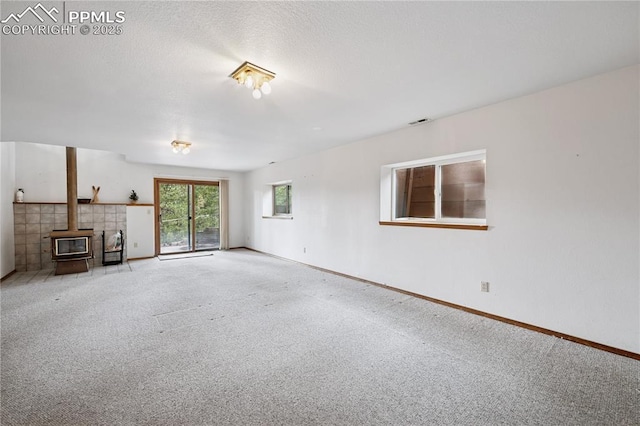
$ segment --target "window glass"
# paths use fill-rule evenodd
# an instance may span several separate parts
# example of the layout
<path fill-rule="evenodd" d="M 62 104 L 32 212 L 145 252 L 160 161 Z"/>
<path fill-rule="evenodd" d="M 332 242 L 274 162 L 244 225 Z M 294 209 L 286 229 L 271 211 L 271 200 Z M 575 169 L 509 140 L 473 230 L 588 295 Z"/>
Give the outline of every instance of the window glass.
<path fill-rule="evenodd" d="M 485 164 L 483 160 L 443 165 L 441 167 L 441 184 L 442 196 L 441 200 L 442 204 L 441 211 L 443 218 L 485 218 Z"/>
<path fill-rule="evenodd" d="M 381 222 L 394 221 L 420 226 L 445 225 L 486 226 L 486 201 L 485 186 L 486 150 L 479 150 L 470 152 L 386 165 L 381 168 Z"/>
<path fill-rule="evenodd" d="M 435 218 L 435 166 L 432 165 L 396 170 L 396 218 Z"/>
<path fill-rule="evenodd" d="M 286 184 L 284 185 L 276 185 L 273 187 L 274 193 L 274 215 L 287 215 L 291 214 L 291 184 Z"/>

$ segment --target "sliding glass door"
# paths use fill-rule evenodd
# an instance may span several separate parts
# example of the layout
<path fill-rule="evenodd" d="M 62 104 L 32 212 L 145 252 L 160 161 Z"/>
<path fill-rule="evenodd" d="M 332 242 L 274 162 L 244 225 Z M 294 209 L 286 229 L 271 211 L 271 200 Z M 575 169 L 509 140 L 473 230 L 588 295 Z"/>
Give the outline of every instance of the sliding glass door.
<path fill-rule="evenodd" d="M 159 219 L 160 241 L 160 250 L 159 254 L 163 254 L 192 251 L 191 236 L 191 211 L 190 189 L 187 184 L 175 183 L 159 183 L 159 202 L 160 210 Z"/>
<path fill-rule="evenodd" d="M 219 197 L 219 189 L 218 185 L 193 185 L 194 213 L 195 240 L 194 245 L 196 250 L 218 249 L 220 245 L 220 220 Z"/>
<path fill-rule="evenodd" d="M 155 179 L 156 211 L 156 254 L 165 254 L 191 252 L 198 250 L 211 250 L 220 248 L 220 227 L 219 188 L 217 182 L 188 181 L 183 180 Z"/>

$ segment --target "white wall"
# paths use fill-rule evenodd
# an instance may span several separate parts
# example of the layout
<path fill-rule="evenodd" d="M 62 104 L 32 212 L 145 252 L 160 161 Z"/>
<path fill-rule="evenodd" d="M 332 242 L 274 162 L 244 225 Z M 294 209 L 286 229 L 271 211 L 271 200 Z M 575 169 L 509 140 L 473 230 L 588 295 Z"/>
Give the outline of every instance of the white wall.
<path fill-rule="evenodd" d="M 151 257 L 155 256 L 155 235 L 154 206 L 136 205 L 138 206 L 127 206 L 127 233 L 126 237 L 127 255 L 128 259 Z"/>
<path fill-rule="evenodd" d="M 15 155 L 15 144 L 11 142 L 0 143 L 0 240 L 0 278 L 5 276 L 14 271 L 15 267 L 14 225 L 13 210 L 13 203 L 15 199 L 15 193 L 18 188 L 15 183 L 15 169 L 14 165 Z"/>
<path fill-rule="evenodd" d="M 204 180 L 229 179 L 229 207 L 230 247 L 244 246 L 244 235 L 242 218 L 244 174 L 225 171 L 132 163 L 126 161 L 122 155 L 110 152 L 84 149 L 78 148 L 77 153 L 78 185 L 78 197 L 92 198 L 92 186 L 100 186 L 99 202 L 125 203 L 129 202 L 128 197 L 133 188 L 140 197 L 138 203 L 153 203 L 154 191 L 154 177 L 180 178 Z M 66 202 L 66 156 L 64 147 L 29 143 L 15 143 L 15 185 L 25 189 L 25 202 Z M 145 241 L 149 240 L 153 243 L 153 232 Z M 147 244 L 142 241 L 143 237 L 139 236 L 139 244 Z M 128 251 L 128 256 L 133 257 L 132 253 Z M 128 233 L 133 231 L 129 228 Z"/>
<path fill-rule="evenodd" d="M 533 94 L 329 150 L 315 155 L 273 165 L 247 174 L 245 194 L 246 245 L 258 250 L 381 283 L 626 350 L 640 353 L 640 290 L 639 237 L 640 233 L 639 130 L 639 67 L 635 66 Z M 487 149 L 487 215 L 490 231 L 479 231 L 383 226 L 378 225 L 380 167 L 385 164 L 476 150 Z M 262 219 L 262 199 L 265 183 L 292 179 L 294 220 Z M 480 293 L 480 281 L 490 281 L 491 292 Z"/>

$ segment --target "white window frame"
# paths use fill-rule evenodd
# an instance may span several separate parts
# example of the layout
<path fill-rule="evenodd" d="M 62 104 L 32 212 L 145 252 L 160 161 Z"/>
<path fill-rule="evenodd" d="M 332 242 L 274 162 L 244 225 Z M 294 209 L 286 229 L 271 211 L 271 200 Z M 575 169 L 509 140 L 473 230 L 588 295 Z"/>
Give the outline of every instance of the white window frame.
<path fill-rule="evenodd" d="M 473 151 L 405 162 L 385 165 L 381 167 L 380 198 L 380 224 L 389 225 L 395 224 L 400 225 L 430 226 L 455 227 L 459 225 L 473 229 L 487 229 L 487 218 L 443 218 L 441 210 L 442 200 L 441 180 L 442 166 L 446 165 L 476 161 L 486 161 L 486 150 Z M 413 168 L 432 165 L 436 167 L 435 178 L 435 218 L 396 217 L 396 187 L 396 171 L 402 169 Z M 485 182 L 486 180 L 486 167 L 485 169 Z"/>
<path fill-rule="evenodd" d="M 294 207 L 293 198 L 290 193 L 290 213 L 286 214 L 275 212 L 275 188 L 278 186 L 289 185 L 292 189 L 293 185 L 291 180 L 273 182 L 265 185 L 264 188 L 262 200 L 262 219 L 293 219 L 293 211 Z"/>

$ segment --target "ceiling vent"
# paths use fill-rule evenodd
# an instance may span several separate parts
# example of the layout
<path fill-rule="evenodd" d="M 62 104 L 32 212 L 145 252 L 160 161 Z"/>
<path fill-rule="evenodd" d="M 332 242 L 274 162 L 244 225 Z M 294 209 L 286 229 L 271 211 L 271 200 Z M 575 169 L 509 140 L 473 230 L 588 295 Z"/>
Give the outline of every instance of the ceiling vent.
<path fill-rule="evenodd" d="M 423 118 L 421 119 L 420 119 L 413 121 L 407 124 L 414 126 L 412 125 L 415 125 L 422 124 L 428 122 L 433 121 L 428 118 Z"/>

